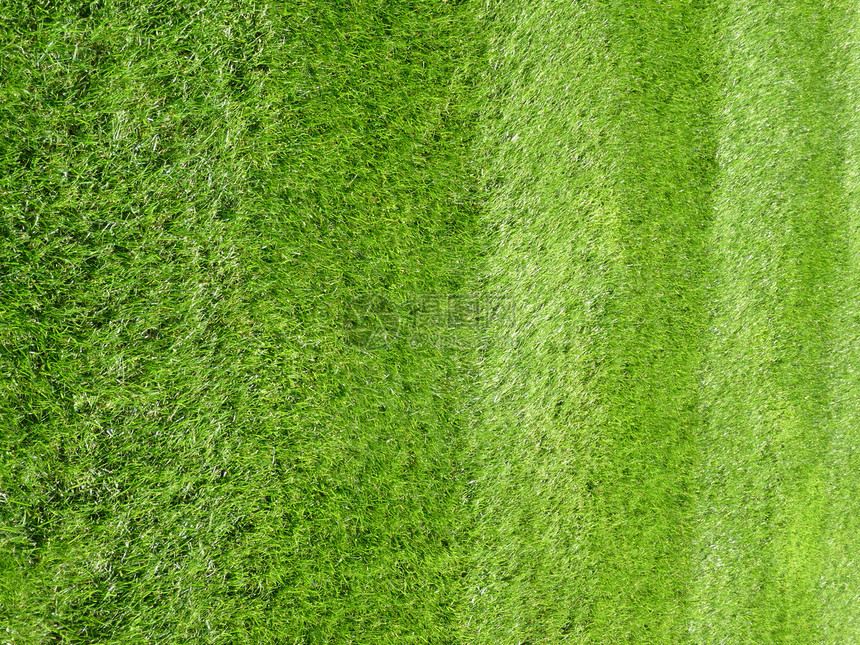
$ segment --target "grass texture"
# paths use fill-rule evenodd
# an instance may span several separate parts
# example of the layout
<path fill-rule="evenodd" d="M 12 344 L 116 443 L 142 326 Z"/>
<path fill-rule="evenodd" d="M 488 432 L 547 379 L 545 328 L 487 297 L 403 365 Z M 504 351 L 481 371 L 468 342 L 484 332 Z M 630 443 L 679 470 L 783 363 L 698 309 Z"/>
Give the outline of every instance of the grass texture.
<path fill-rule="evenodd" d="M 0 2 L 0 643 L 101 643 L 386 643 L 532 645 L 553 643 L 832 644 L 860 643 L 860 499 L 858 353 L 860 285 L 860 10 L 847 0 L 768 2 L 759 0 L 409 1 L 171 2 Z"/>
<path fill-rule="evenodd" d="M 723 7 L 719 26 L 720 92 L 716 102 L 717 176 L 709 249 L 715 278 L 711 286 L 712 325 L 706 361 L 703 400 L 706 411 L 702 434 L 696 575 L 692 595 L 691 629 L 704 642 L 842 643 L 857 640 L 857 623 L 835 603 L 831 587 L 856 574 L 856 565 L 831 553 L 854 541 L 829 537 L 857 512 L 857 501 L 843 498 L 855 476 L 832 477 L 829 470 L 846 458 L 844 441 L 856 442 L 856 411 L 857 387 L 839 384 L 852 369 L 838 358 L 842 343 L 856 344 L 856 329 L 845 319 L 845 307 L 856 307 L 856 276 L 851 246 L 858 221 L 851 170 L 856 161 L 846 145 L 858 125 L 849 108 L 856 72 L 845 52 L 856 9 L 849 4 L 795 4 L 778 9 L 740 1 Z M 857 598 L 858 586 L 843 586 L 843 602 Z M 767 74 L 743 61 L 768 60 Z"/>
<path fill-rule="evenodd" d="M 696 437 L 701 423 L 697 373 L 706 335 L 705 249 L 715 168 L 709 109 L 710 90 L 703 7 L 688 3 L 637 3 L 626 8 L 612 3 L 546 2 L 536 11 L 511 11 L 498 2 L 500 33 L 494 47 L 499 112 L 484 128 L 492 198 L 486 213 L 496 247 L 481 276 L 493 291 L 510 292 L 521 306 L 514 324 L 497 328 L 482 367 L 471 458 L 481 465 L 474 492 L 475 546 L 470 574 L 477 592 L 467 605 L 467 642 L 680 643 L 687 626 L 686 597 L 693 561 Z"/>
<path fill-rule="evenodd" d="M 857 622 L 851 609 L 860 594 L 855 560 L 857 501 L 853 447 L 858 439 L 856 366 L 857 202 L 856 8 L 849 3 L 667 2 L 594 2 L 495 3 L 488 116 L 482 121 L 489 201 L 485 220 L 494 248 L 478 279 L 492 291 L 512 293 L 519 306 L 517 319 L 492 328 L 475 394 L 470 462 L 479 464 L 472 491 L 471 592 L 462 605 L 465 643 L 843 643 L 858 640 Z"/>
<path fill-rule="evenodd" d="M 0 284 L 0 392 L 2 411 L 0 489 L 0 640 L 21 643 L 246 643 L 447 642 L 460 571 L 450 557 L 457 460 L 460 357 L 437 343 L 401 339 L 368 349 L 347 337 L 348 324 L 366 293 L 409 302 L 426 293 L 453 293 L 463 281 L 458 261 L 472 256 L 468 232 L 475 217 L 468 125 L 472 118 L 459 72 L 472 46 L 454 8 L 444 3 L 289 2 L 285 5 L 223 2 L 4 3 L 2 9 Z"/>

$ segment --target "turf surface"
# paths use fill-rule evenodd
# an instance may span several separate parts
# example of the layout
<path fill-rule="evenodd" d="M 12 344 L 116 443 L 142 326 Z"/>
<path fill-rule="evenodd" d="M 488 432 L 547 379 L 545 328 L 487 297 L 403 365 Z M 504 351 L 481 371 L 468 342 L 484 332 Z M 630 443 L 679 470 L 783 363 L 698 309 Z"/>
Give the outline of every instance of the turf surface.
<path fill-rule="evenodd" d="M 699 506 L 698 568 L 693 593 L 692 629 L 706 642 L 818 642 L 838 643 L 855 641 L 859 634 L 824 602 L 824 591 L 844 575 L 856 575 L 854 564 L 844 561 L 829 571 L 828 533 L 857 512 L 856 502 L 837 504 L 845 479 L 832 479 L 827 471 L 842 458 L 833 440 L 844 442 L 848 419 L 834 381 L 842 378 L 833 351 L 853 335 L 838 310 L 853 305 L 850 239 L 857 213 L 845 199 L 853 188 L 847 175 L 851 162 L 845 143 L 857 124 L 847 111 L 851 81 L 843 53 L 850 27 L 850 5 L 813 6 L 802 3 L 782 8 L 740 2 L 725 6 L 719 28 L 722 90 L 716 104 L 719 172 L 716 183 L 709 256 L 716 275 L 712 286 L 713 322 L 705 371 L 702 484 Z M 772 61 L 758 70 L 743 61 Z"/>
<path fill-rule="evenodd" d="M 833 643 L 860 643 L 859 470 L 860 134 L 860 11 L 850 2 L 677 1 L 291 2 L 276 5 L 220 2 L 0 2 L 0 449 L 0 641 L 12 643 Z"/>
<path fill-rule="evenodd" d="M 497 246 L 484 274 L 494 290 L 512 292 L 520 306 L 515 325 L 497 329 L 485 363 L 472 458 L 483 465 L 475 486 L 476 543 L 471 574 L 476 594 L 468 632 L 468 642 L 679 642 L 687 626 L 686 600 L 691 568 L 697 429 L 701 425 L 697 374 L 705 333 L 705 238 L 711 214 L 710 187 L 715 167 L 709 124 L 710 87 L 702 82 L 708 62 L 701 7 L 689 4 L 637 3 L 636 8 L 549 2 L 534 12 L 503 12 L 495 64 L 506 83 L 497 99 L 501 114 L 487 127 L 487 161 L 496 183 L 487 216 Z"/>
<path fill-rule="evenodd" d="M 461 572 L 452 560 L 454 488 L 458 473 L 460 355 L 435 338 L 395 337 L 364 323 L 368 294 L 418 307 L 424 294 L 452 294 L 463 281 L 459 259 L 472 257 L 475 173 L 468 167 L 471 108 L 462 103 L 468 32 L 447 4 L 300 2 L 282 6 L 225 2 L 68 4 L 2 3 L 2 188 L 0 318 L 3 458 L 0 473 L 0 637 L 16 643 L 154 643 L 443 642 L 449 635 Z"/>

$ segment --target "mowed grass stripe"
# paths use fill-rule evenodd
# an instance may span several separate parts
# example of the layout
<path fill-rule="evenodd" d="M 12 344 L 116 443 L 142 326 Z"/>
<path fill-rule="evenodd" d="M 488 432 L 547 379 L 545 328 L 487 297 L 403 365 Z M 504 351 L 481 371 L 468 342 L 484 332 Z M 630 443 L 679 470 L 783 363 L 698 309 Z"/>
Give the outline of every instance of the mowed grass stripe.
<path fill-rule="evenodd" d="M 687 3 L 639 3 L 632 9 L 603 3 L 546 2 L 530 8 L 514 3 L 496 5 L 495 88 L 484 125 L 490 192 L 488 221 L 495 243 L 485 271 L 485 289 L 506 295 L 516 305 L 516 317 L 495 328 L 482 363 L 472 459 L 478 464 L 472 500 L 477 522 L 471 597 L 463 608 L 467 642 L 677 642 L 684 628 L 683 602 L 689 580 L 690 515 L 703 332 L 702 242 L 711 209 L 709 199 L 713 152 L 709 149 L 701 8 Z"/>
<path fill-rule="evenodd" d="M 704 457 L 700 476 L 698 566 L 690 625 L 692 643 L 819 643 L 826 635 L 819 595 L 826 564 L 825 521 L 841 483 L 830 479 L 827 445 L 843 421 L 832 422 L 832 357 L 846 330 L 836 315 L 849 252 L 847 241 L 853 215 L 845 206 L 845 131 L 852 124 L 844 120 L 846 97 L 840 74 L 845 21 L 850 14 L 848 3 L 787 3 L 777 6 L 762 2 L 736 1 L 718 6 L 719 73 L 716 109 L 719 172 L 715 193 L 715 220 L 708 248 L 715 271 L 712 304 L 714 316 L 704 380 L 705 424 L 701 438 Z"/>
<path fill-rule="evenodd" d="M 614 74 L 619 109 L 614 115 L 614 135 L 608 149 L 615 163 L 610 178 L 619 203 L 622 279 L 607 310 L 607 336 L 602 358 L 609 368 L 601 386 L 609 421 L 592 429 L 603 441 L 601 516 L 602 530 L 593 533 L 593 549 L 599 553 L 595 600 L 587 642 L 678 642 L 685 628 L 684 607 L 689 579 L 690 546 L 694 528 L 691 521 L 694 466 L 698 458 L 695 434 L 700 424 L 698 374 L 704 348 L 704 241 L 712 210 L 710 197 L 714 166 L 709 126 L 710 88 L 705 84 L 709 71 L 708 12 L 701 3 L 652 3 L 604 12 L 618 62 Z"/>
<path fill-rule="evenodd" d="M 838 277 L 838 307 L 834 312 L 831 325 L 834 342 L 829 355 L 831 373 L 829 402 L 832 411 L 824 430 L 828 441 L 823 458 L 826 464 L 822 479 L 827 497 L 821 551 L 823 564 L 818 603 L 822 624 L 821 643 L 835 645 L 860 641 L 860 614 L 855 610 L 860 603 L 860 562 L 855 555 L 860 552 L 860 455 L 860 382 L 857 372 L 860 361 L 860 251 L 860 130 L 857 126 L 860 115 L 860 47 L 855 37 L 860 31 L 860 10 L 853 6 L 844 22 L 838 25 L 838 48 L 835 53 L 845 65 L 840 71 L 839 88 L 846 96 L 843 127 L 846 152 L 845 169 L 842 175 L 841 207 L 844 219 L 840 234 L 845 236 L 846 257 Z"/>

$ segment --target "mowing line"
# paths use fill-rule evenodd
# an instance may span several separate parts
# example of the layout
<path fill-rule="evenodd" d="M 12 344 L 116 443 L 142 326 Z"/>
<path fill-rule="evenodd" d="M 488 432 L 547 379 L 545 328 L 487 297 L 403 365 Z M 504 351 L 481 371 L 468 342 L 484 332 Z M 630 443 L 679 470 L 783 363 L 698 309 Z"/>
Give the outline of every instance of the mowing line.
<path fill-rule="evenodd" d="M 697 3 L 652 3 L 606 13 L 618 52 L 615 73 L 621 90 L 612 155 L 616 170 L 611 176 L 623 214 L 620 236 L 623 270 L 607 329 L 605 357 L 611 368 L 601 387 L 608 395 L 608 423 L 592 429 L 601 439 L 605 456 L 600 479 L 609 483 L 600 499 L 600 529 L 591 535 L 598 562 L 596 592 L 586 642 L 679 642 L 683 633 L 693 525 L 691 520 L 694 466 L 698 458 L 695 433 L 700 424 L 698 374 L 704 348 L 704 242 L 712 210 L 713 153 L 709 134 L 709 87 L 702 82 L 708 72 L 707 11 Z"/>

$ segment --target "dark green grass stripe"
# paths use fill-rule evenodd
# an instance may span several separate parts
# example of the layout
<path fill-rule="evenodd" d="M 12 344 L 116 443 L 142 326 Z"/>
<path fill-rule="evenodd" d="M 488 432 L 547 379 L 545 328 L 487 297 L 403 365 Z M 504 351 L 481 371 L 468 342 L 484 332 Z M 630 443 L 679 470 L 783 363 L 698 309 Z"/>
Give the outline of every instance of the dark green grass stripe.
<path fill-rule="evenodd" d="M 828 441 L 831 354 L 843 330 L 833 324 L 839 284 L 847 254 L 845 233 L 850 223 L 842 198 L 845 151 L 844 93 L 837 83 L 839 35 L 847 7 L 796 2 L 778 7 L 759 2 L 730 2 L 721 8 L 718 34 L 722 45 L 717 120 L 719 174 L 715 196 L 716 219 L 709 248 L 716 275 L 713 294 L 714 319 L 705 378 L 705 415 L 698 566 L 690 633 L 694 642 L 820 643 L 824 634 L 817 594 L 824 566 L 823 523 L 834 485 L 827 480 L 826 446 Z"/>
<path fill-rule="evenodd" d="M 587 642 L 678 642 L 686 628 L 685 606 L 690 580 L 690 548 L 695 529 L 692 521 L 695 465 L 698 459 L 696 434 L 700 425 L 698 373 L 704 350 L 705 257 L 704 245 L 712 210 L 710 199 L 714 168 L 710 129 L 709 46 L 706 8 L 696 3 L 638 3 L 633 10 L 604 10 L 611 34 L 609 46 L 615 65 L 611 87 L 616 93 L 617 110 L 613 115 L 613 136 L 606 150 L 613 163 L 609 176 L 619 209 L 618 241 L 620 274 L 600 325 L 606 325 L 594 356 L 603 362 L 604 376 L 592 386 L 601 393 L 606 419 L 591 428 L 601 444 L 601 462 L 596 476 L 603 490 L 598 500 L 598 527 L 590 536 L 596 562 L 593 604 Z"/>
<path fill-rule="evenodd" d="M 457 290 L 475 251 L 470 244 L 476 211 L 468 159 L 471 116 L 464 104 L 469 82 L 458 70 L 480 40 L 467 26 L 469 13 L 444 2 L 165 2 L 37 2 L 0 0 L 0 494 L 0 639 L 16 643 L 448 643 L 461 574 L 454 561 L 459 391 L 455 351 L 397 336 L 381 347 L 362 347 L 346 330 L 355 298 L 379 293 L 405 300 Z"/>

